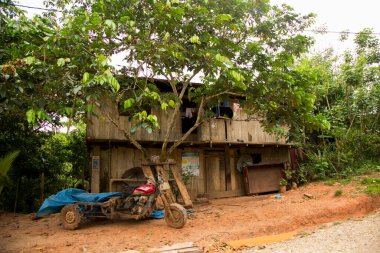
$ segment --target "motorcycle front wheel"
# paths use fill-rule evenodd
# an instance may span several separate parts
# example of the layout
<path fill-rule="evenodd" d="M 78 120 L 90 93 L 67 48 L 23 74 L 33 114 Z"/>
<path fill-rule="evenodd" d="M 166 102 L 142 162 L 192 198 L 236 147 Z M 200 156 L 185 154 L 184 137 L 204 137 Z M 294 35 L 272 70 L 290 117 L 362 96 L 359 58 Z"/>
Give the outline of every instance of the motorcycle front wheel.
<path fill-rule="evenodd" d="M 169 212 L 164 212 L 164 217 L 165 221 L 170 227 L 177 228 L 177 229 L 181 228 L 186 224 L 187 220 L 187 214 L 186 210 L 182 205 L 175 203 L 169 205 L 169 207 L 172 214 L 172 217 Z"/>

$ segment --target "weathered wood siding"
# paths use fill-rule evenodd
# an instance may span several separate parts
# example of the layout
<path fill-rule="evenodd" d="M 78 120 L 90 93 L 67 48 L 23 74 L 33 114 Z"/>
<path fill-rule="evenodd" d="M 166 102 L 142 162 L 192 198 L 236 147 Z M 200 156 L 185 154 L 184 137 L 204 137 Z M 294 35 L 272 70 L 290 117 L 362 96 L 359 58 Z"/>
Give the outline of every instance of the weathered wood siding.
<path fill-rule="evenodd" d="M 287 148 L 275 147 L 253 148 L 247 147 L 243 147 L 241 148 L 240 149 L 240 154 L 260 154 L 262 159 L 260 164 L 275 164 L 282 163 L 286 161 L 289 161 L 290 157 L 289 156 L 289 151 Z"/>
<path fill-rule="evenodd" d="M 224 142 L 230 142 L 234 143 L 239 142 L 245 143 L 262 144 L 275 144 L 273 143 L 282 144 L 286 144 L 286 138 L 278 138 L 274 135 L 266 133 L 260 123 L 258 118 L 254 118 L 248 119 L 248 116 L 240 110 L 235 112 L 232 119 L 219 118 L 210 120 L 201 125 L 198 132 L 198 140 L 201 141 Z"/>
<path fill-rule="evenodd" d="M 249 119 L 245 113 L 240 110 L 235 112 L 232 119 L 216 118 L 211 119 L 202 124 L 198 129 L 197 134 L 193 134 L 189 136 L 188 141 L 213 142 L 230 142 L 234 143 L 238 142 L 258 144 L 286 144 L 285 138 L 278 138 L 265 132 L 261 126 L 259 120 L 253 118 Z M 95 140 L 126 140 L 122 130 L 130 131 L 131 123 L 126 116 L 119 116 L 117 106 L 109 100 L 102 100 L 100 109 L 97 106 L 88 118 L 87 131 L 87 138 Z M 169 118 L 172 114 L 173 110 L 169 109 L 165 112 L 153 108 L 151 113 L 157 116 L 159 122 L 160 128 L 155 130 L 150 134 L 144 129 L 138 129 L 134 135 L 137 141 L 146 141 L 159 142 L 163 141 L 166 133 Z M 175 120 L 175 124 L 170 130 L 170 141 L 178 140 L 182 135 L 181 116 L 180 113 Z M 114 117 L 119 125 L 120 130 L 112 124 L 106 116 L 105 112 Z"/>
<path fill-rule="evenodd" d="M 131 122 L 129 121 L 127 116 L 120 116 L 116 104 L 104 99 L 101 103 L 99 109 L 96 105 L 93 112 L 88 115 L 87 134 L 87 139 L 100 140 L 126 140 L 123 130 L 130 131 L 131 127 Z M 163 141 L 167 130 L 167 122 L 169 121 L 169 117 L 172 115 L 173 109 L 168 108 L 166 112 L 162 111 L 163 110 L 152 109 L 151 114 L 156 115 L 161 129 L 156 129 L 150 134 L 144 129 L 138 129 L 134 135 L 137 141 Z M 182 136 L 181 129 L 181 118 L 176 118 L 174 126 L 170 130 L 170 140 L 176 140 Z M 114 118 L 119 126 L 118 128 L 112 124 L 106 115 L 108 114 Z"/>
<path fill-rule="evenodd" d="M 281 163 L 289 160 L 288 149 L 284 148 L 266 147 L 262 148 L 234 147 L 219 148 L 218 150 L 207 148 L 193 147 L 195 148 L 188 148 L 178 149 L 173 153 L 172 157 L 176 162 L 178 168 L 181 168 L 182 160 L 182 154 L 186 152 L 197 152 L 199 156 L 199 161 L 200 165 L 199 172 L 199 176 L 192 176 L 188 182 L 187 187 L 190 195 L 193 200 L 199 196 L 205 196 L 211 198 L 238 196 L 244 195 L 243 175 L 236 169 L 239 157 L 244 154 L 261 154 L 261 164 Z M 141 152 L 134 148 L 120 147 L 92 146 L 90 156 L 100 156 L 100 169 L 92 172 L 91 188 L 93 192 L 109 191 L 109 185 L 110 179 L 120 179 L 125 171 L 134 167 L 141 167 L 143 160 Z M 147 149 L 148 157 L 159 155 L 161 149 L 155 148 Z M 115 191 L 121 190 L 116 183 L 110 190 Z"/>

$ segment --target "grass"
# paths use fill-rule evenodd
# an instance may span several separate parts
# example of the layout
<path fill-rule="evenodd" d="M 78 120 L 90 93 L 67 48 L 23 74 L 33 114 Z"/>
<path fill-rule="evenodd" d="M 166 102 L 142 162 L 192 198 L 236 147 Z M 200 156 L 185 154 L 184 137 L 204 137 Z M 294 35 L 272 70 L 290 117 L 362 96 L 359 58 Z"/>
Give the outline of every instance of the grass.
<path fill-rule="evenodd" d="M 342 195 L 343 194 L 343 190 L 339 189 L 340 190 L 336 190 L 334 196 L 336 196 L 337 197 Z"/>
<path fill-rule="evenodd" d="M 364 179 L 361 182 L 361 184 L 368 186 L 367 187 L 365 190 L 366 193 L 370 195 L 380 196 L 380 178 L 373 178 L 369 177 Z"/>
<path fill-rule="evenodd" d="M 337 184 L 345 185 L 349 184 L 352 180 L 351 178 L 339 179 L 338 179 L 331 178 L 326 180 L 325 179 L 324 184 L 331 186 Z"/>
<path fill-rule="evenodd" d="M 370 195 L 375 196 L 380 196 L 380 167 L 379 163 L 374 165 L 370 166 L 369 165 L 363 166 L 356 172 L 361 172 L 353 175 L 349 178 L 330 178 L 323 181 L 324 184 L 329 186 L 338 185 L 346 185 L 352 183 L 356 184 L 357 190 L 364 189 L 358 185 L 361 185 L 365 186 L 364 192 Z M 337 189 L 334 195 L 337 197 L 342 195 L 343 191 L 341 189 Z"/>

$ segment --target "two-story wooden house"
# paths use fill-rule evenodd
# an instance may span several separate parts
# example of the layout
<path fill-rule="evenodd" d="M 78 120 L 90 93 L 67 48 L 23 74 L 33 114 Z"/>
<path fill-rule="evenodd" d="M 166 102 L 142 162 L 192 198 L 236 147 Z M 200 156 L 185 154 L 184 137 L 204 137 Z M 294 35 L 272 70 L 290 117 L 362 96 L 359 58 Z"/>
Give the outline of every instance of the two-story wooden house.
<path fill-rule="evenodd" d="M 201 197 L 213 198 L 244 195 L 246 191 L 252 193 L 269 192 L 278 190 L 283 168 L 281 164 L 289 160 L 289 147 L 284 138 L 277 139 L 276 137 L 265 132 L 261 126 L 258 118 L 248 117 L 241 108 L 238 100 L 230 99 L 213 109 L 214 116 L 199 126 L 173 153 L 171 158 L 175 160 L 178 167 L 182 168 L 186 185 L 192 198 Z M 113 190 L 118 190 L 118 180 L 132 175 L 137 180 L 142 179 L 138 171 L 144 161 L 141 152 L 128 141 L 122 132 L 110 122 L 101 110 L 96 108 L 88 117 L 87 132 L 87 141 L 89 153 L 92 159 L 91 190 L 95 192 Z M 152 109 L 152 113 L 157 116 L 161 127 L 150 134 L 143 129 L 139 129 L 134 135 L 135 139 L 147 149 L 148 157 L 159 156 L 165 133 L 165 126 L 170 114 L 170 109 L 166 112 Z M 194 104 L 184 102 L 181 111 L 176 119 L 175 124 L 171 131 L 169 142 L 173 142 L 181 137 L 195 122 L 196 112 Z M 119 127 L 126 130 L 131 129 L 131 122 L 119 112 L 116 102 L 103 101 L 101 106 L 106 107 L 107 113 L 114 115 L 119 113 L 118 122 Z M 245 177 L 241 167 L 248 167 L 249 170 Z"/>

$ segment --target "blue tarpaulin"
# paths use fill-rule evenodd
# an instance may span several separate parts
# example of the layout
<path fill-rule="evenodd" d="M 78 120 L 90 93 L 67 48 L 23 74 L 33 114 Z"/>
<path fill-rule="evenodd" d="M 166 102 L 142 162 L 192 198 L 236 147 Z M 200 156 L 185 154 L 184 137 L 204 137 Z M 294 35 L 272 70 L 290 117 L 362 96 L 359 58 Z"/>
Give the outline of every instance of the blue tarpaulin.
<path fill-rule="evenodd" d="M 80 189 L 71 188 L 67 189 L 61 191 L 56 194 L 51 196 L 45 200 L 40 208 L 36 214 L 36 218 L 40 218 L 46 215 L 60 212 L 62 208 L 66 205 L 72 204 L 78 202 L 105 202 L 110 198 L 116 196 L 120 196 L 123 194 L 119 192 L 97 193 L 89 193 L 85 191 Z"/>
<path fill-rule="evenodd" d="M 156 219 L 163 219 L 164 217 L 164 210 L 154 210 L 151 215 L 150 217 Z M 186 211 L 189 215 L 189 213 L 193 213 L 196 211 L 192 210 L 186 210 Z"/>

